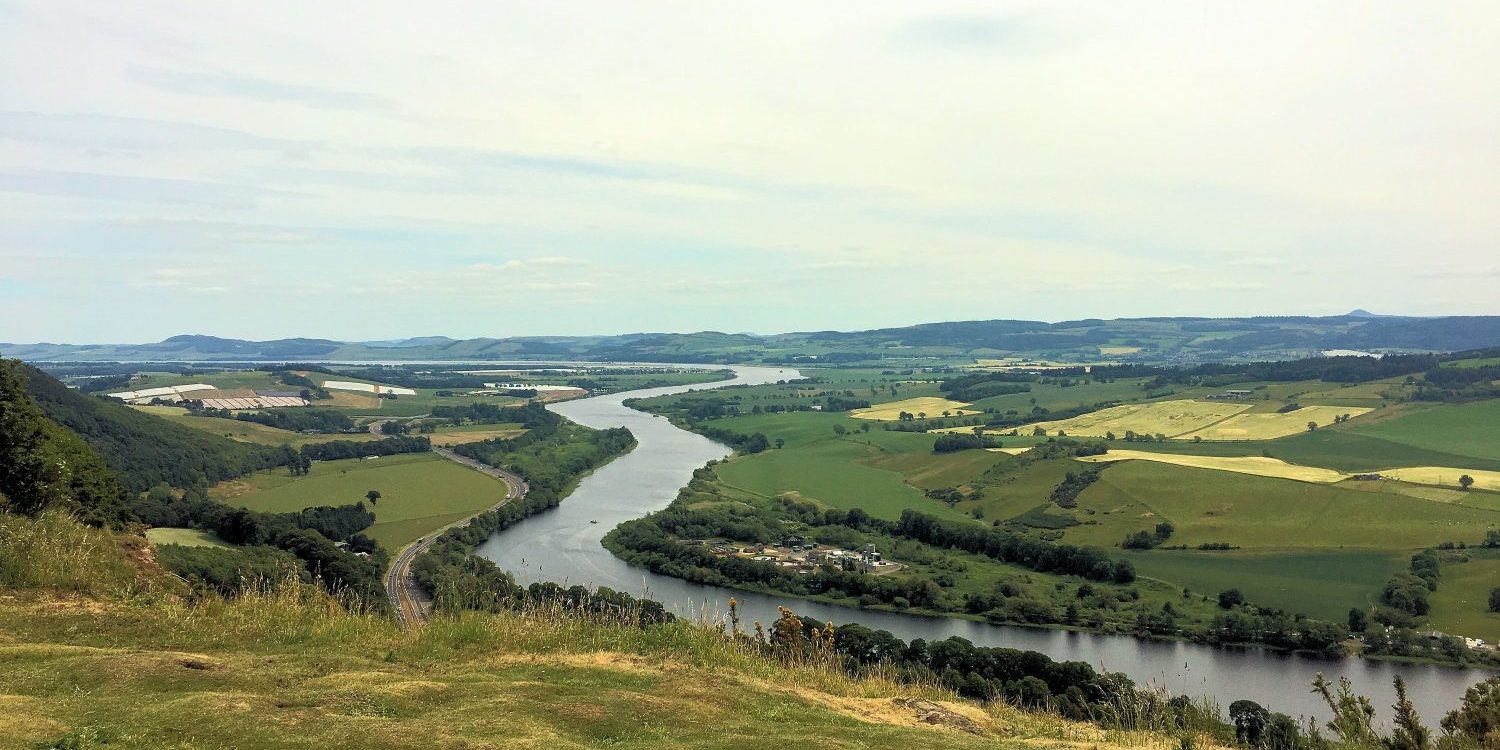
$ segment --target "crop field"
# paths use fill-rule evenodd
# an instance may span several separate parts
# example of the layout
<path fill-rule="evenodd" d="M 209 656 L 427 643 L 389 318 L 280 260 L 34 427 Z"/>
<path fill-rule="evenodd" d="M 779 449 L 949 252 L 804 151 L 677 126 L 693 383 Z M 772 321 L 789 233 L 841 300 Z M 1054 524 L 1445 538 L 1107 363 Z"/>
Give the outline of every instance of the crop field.
<path fill-rule="evenodd" d="M 1140 574 L 1209 595 L 1232 588 L 1240 589 L 1251 602 L 1264 606 L 1272 606 L 1336 622 L 1343 622 L 1350 607 L 1366 608 L 1373 603 L 1386 580 L 1406 566 L 1409 553 L 1395 551 L 1285 550 L 1228 551 L 1209 552 L 1170 550 L 1126 553 Z"/>
<path fill-rule="evenodd" d="M 1182 435 L 1186 438 L 1200 437 L 1204 440 L 1221 441 L 1246 440 L 1268 440 L 1306 432 L 1308 423 L 1312 422 L 1322 426 L 1332 424 L 1336 417 L 1347 414 L 1353 419 L 1373 410 L 1367 407 L 1337 406 L 1314 406 L 1302 407 L 1286 413 L 1262 412 L 1237 414 L 1221 421 Z"/>
<path fill-rule="evenodd" d="M 1246 411 L 1250 406 L 1244 403 L 1224 401 L 1171 400 L 1117 406 L 1060 421 L 1040 422 L 1022 429 L 1025 433 L 1038 426 L 1052 435 L 1062 431 L 1071 436 L 1103 437 L 1112 432 L 1121 437 L 1128 431 L 1149 435 L 1163 434 L 1170 438 L 1186 435 L 1200 430 Z"/>
<path fill-rule="evenodd" d="M 1346 431 L 1421 449 L 1490 460 L 1500 460 L 1500 398 L 1464 404 L 1445 404 L 1429 408 L 1403 408 L 1405 415 L 1364 424 L 1355 421 L 1344 427 Z"/>
<path fill-rule="evenodd" d="M 859 409 L 851 412 L 850 416 L 859 419 L 890 421 L 896 421 L 902 411 L 915 415 L 924 413 L 929 417 L 941 416 L 945 412 L 955 415 L 968 415 L 981 413 L 968 408 L 971 404 L 938 397 L 916 397 L 885 403 L 877 404 L 867 409 Z"/>
<path fill-rule="evenodd" d="M 155 527 L 147 530 L 146 537 L 155 545 L 178 545 L 192 547 L 211 547 L 228 549 L 232 547 L 217 536 L 209 532 L 190 528 L 166 527 Z"/>
<path fill-rule="evenodd" d="M 1133 450 L 1111 449 L 1108 454 L 1083 457 L 1077 459 L 1088 462 L 1113 462 L 1131 460 L 1155 461 L 1175 465 L 1310 482 L 1329 483 L 1341 481 L 1348 476 L 1334 470 L 1290 464 L 1278 459 L 1259 456 L 1232 457 L 1157 453 Z"/>
<path fill-rule="evenodd" d="M 308 476 L 292 477 L 283 469 L 258 472 L 245 479 L 222 483 L 210 489 L 211 496 L 226 503 L 264 512 L 296 512 L 308 507 L 363 503 L 368 490 L 381 491 L 382 497 L 373 507 L 377 522 L 365 532 L 392 553 L 430 532 L 498 503 L 505 495 L 505 484 L 430 453 L 314 463 Z"/>
<path fill-rule="evenodd" d="M 527 432 L 519 423 L 505 423 L 501 424 L 478 424 L 438 428 L 435 432 L 425 434 L 435 446 L 449 446 L 498 438 L 515 438 Z"/>
<path fill-rule="evenodd" d="M 1448 467 L 1432 467 L 1428 466 L 1395 469 L 1382 472 L 1383 476 L 1406 482 L 1449 487 L 1458 487 L 1460 476 L 1467 475 L 1474 479 L 1473 488 L 1500 492 L 1500 472 Z"/>
<path fill-rule="evenodd" d="M 1116 547 L 1127 534 L 1151 527 L 1161 520 L 1171 521 L 1177 529 L 1169 544 L 1227 543 L 1245 548 L 1372 549 L 1414 550 L 1448 541 L 1479 542 L 1487 528 L 1500 528 L 1500 511 L 1429 500 L 1376 489 L 1348 489 L 1343 486 L 1300 482 L 1144 461 L 1128 461 L 1110 467 L 1078 497 L 1081 525 L 1066 530 L 1067 541 Z"/>
<path fill-rule="evenodd" d="M 192 428 L 240 441 L 269 445 L 289 445 L 296 448 L 306 444 L 345 440 L 361 442 L 377 439 L 374 435 L 366 433 L 305 434 L 276 428 L 252 422 L 214 417 L 191 415 L 185 408 L 172 406 L 136 406 L 132 407 Z"/>
<path fill-rule="evenodd" d="M 1441 578 L 1438 589 L 1430 597 L 1432 607 L 1431 622 L 1440 630 L 1482 638 L 1492 643 L 1500 642 L 1500 613 L 1487 612 L 1489 591 L 1500 585 L 1500 550 L 1482 549 L 1471 549 L 1463 551 L 1442 553 Z"/>

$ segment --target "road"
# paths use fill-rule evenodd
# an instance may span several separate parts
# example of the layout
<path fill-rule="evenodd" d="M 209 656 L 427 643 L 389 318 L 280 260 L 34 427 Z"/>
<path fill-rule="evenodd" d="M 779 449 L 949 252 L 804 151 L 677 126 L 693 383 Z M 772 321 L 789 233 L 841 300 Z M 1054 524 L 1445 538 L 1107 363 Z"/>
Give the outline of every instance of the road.
<path fill-rule="evenodd" d="M 431 597 L 416 583 L 411 570 L 411 563 L 429 548 L 445 532 L 453 528 L 465 526 L 477 517 L 525 495 L 529 488 L 525 481 L 519 476 L 454 453 L 448 449 L 433 447 L 433 452 L 447 459 L 502 481 L 506 486 L 506 496 L 498 503 L 480 512 L 436 530 L 420 538 L 400 551 L 387 573 L 385 583 L 390 602 L 400 622 L 410 624 L 425 620 L 431 607 Z M 370 432 L 380 434 L 380 422 L 370 424 Z"/>

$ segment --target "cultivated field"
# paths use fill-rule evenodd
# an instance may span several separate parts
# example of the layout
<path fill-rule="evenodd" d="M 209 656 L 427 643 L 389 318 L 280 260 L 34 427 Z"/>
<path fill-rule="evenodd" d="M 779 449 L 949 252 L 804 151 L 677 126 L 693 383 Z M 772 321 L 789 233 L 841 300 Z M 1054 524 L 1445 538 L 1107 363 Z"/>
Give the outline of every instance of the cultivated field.
<path fill-rule="evenodd" d="M 308 507 L 364 502 L 366 491 L 377 490 L 383 495 L 373 508 L 377 521 L 366 533 L 392 552 L 439 528 L 496 504 L 504 497 L 505 487 L 501 482 L 430 453 L 313 463 L 310 475 L 292 478 L 284 469 L 259 472 L 243 480 L 222 483 L 211 488 L 210 495 L 226 503 L 264 512 L 296 512 Z"/>
<path fill-rule="evenodd" d="M 1222 421 L 1180 436 L 1186 438 L 1200 437 L 1205 440 L 1225 441 L 1238 440 L 1269 440 L 1306 432 L 1309 421 L 1324 426 L 1332 424 L 1335 418 L 1346 414 L 1355 418 L 1373 410 L 1369 408 L 1345 406 L 1306 406 L 1287 413 L 1261 412 L 1238 414 Z"/>
<path fill-rule="evenodd" d="M 425 434 L 435 446 L 449 446 L 498 438 L 515 438 L 527 432 L 519 423 L 505 423 L 503 424 L 478 424 L 439 428 L 436 432 Z"/>
<path fill-rule="evenodd" d="M 1107 454 L 1094 456 L 1080 457 L 1079 460 L 1090 462 L 1111 462 L 1129 460 L 1155 461 L 1175 465 L 1310 482 L 1330 483 L 1344 480 L 1348 476 L 1334 470 L 1290 464 L 1278 459 L 1259 456 L 1227 457 L 1160 453 L 1132 450 L 1111 449 Z"/>
<path fill-rule="evenodd" d="M 850 416 L 854 418 L 887 421 L 897 421 L 902 411 L 915 415 L 924 413 L 929 417 L 942 416 L 945 411 L 953 415 L 969 415 L 981 413 L 969 408 L 971 404 L 938 397 L 916 397 L 898 401 L 876 404 L 870 408 L 851 411 Z"/>
<path fill-rule="evenodd" d="M 1029 432 L 1036 426 L 1056 435 L 1060 430 L 1070 436 L 1105 437 L 1109 432 L 1121 437 L 1128 431 L 1150 435 L 1163 434 L 1170 438 L 1184 436 L 1249 410 L 1250 404 L 1225 401 L 1170 400 L 1112 407 L 1064 420 L 1037 423 L 1023 428 L 1022 432 Z"/>
<path fill-rule="evenodd" d="M 1466 474 L 1474 479 L 1473 488 L 1500 492 L 1500 472 L 1458 468 L 1425 466 L 1386 470 L 1381 472 L 1383 476 L 1411 483 L 1443 486 L 1448 487 L 1459 487 L 1459 477 Z"/>

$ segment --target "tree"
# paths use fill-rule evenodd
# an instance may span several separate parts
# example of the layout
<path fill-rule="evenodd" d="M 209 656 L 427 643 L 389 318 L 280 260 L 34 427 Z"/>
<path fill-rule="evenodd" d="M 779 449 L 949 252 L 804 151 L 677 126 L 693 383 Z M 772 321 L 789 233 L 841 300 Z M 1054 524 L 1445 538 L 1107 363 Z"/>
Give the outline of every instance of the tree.
<path fill-rule="evenodd" d="M 1348 626 L 1350 631 L 1356 633 L 1364 632 L 1368 626 L 1368 616 L 1365 610 L 1358 608 L 1350 608 L 1348 615 Z"/>
<path fill-rule="evenodd" d="M 1466 739 L 1477 747 L 1494 747 L 1496 737 L 1500 735 L 1500 677 L 1493 677 L 1469 687 L 1459 708 L 1447 714 L 1441 721 L 1441 726 L 1446 732 Z"/>
<path fill-rule="evenodd" d="M 377 490 L 372 489 L 366 493 L 366 498 L 372 505 L 376 505 L 383 495 Z"/>
<path fill-rule="evenodd" d="M 1248 700 L 1239 700 L 1232 703 L 1229 709 L 1230 718 L 1235 727 L 1237 741 L 1248 746 L 1257 747 L 1261 745 L 1264 733 L 1270 718 L 1269 712 L 1258 703 Z"/>
<path fill-rule="evenodd" d="M 1491 612 L 1500 613 L 1500 587 L 1491 590 L 1488 601 L 1488 610 Z"/>
<path fill-rule="evenodd" d="M 1385 743 L 1389 750 L 1429 750 L 1431 734 L 1429 729 L 1423 726 L 1411 702 L 1408 698 L 1404 679 L 1398 675 L 1394 677 L 1393 682 L 1398 701 L 1393 705 L 1395 728 L 1391 736 Z"/>
<path fill-rule="evenodd" d="M 1464 474 L 1459 477 L 1458 481 L 1461 488 L 1466 491 L 1470 489 L 1475 482 L 1474 478 L 1468 474 Z"/>
<path fill-rule="evenodd" d="M 1218 593 L 1218 606 L 1223 609 L 1231 609 L 1245 603 L 1245 596 L 1237 589 L 1230 589 Z"/>
<path fill-rule="evenodd" d="M 833 431 L 835 435 L 839 436 L 843 436 L 846 432 L 846 428 L 841 424 L 834 424 L 833 427 Z"/>
<path fill-rule="evenodd" d="M 1317 430 L 1318 424 L 1314 421 L 1309 421 L 1307 424 L 1307 428 L 1309 432 Z"/>
<path fill-rule="evenodd" d="M 774 442 L 775 448 L 780 449 L 784 447 L 785 441 L 782 437 L 777 437 Z"/>

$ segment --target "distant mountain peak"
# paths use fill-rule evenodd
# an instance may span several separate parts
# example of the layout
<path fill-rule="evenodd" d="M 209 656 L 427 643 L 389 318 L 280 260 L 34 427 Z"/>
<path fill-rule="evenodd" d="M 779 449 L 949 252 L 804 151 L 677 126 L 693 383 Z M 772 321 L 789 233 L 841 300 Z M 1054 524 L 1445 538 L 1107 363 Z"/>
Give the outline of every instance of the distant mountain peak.
<path fill-rule="evenodd" d="M 1346 314 L 1346 317 L 1367 318 L 1383 317 L 1361 308 L 1357 308 Z"/>

